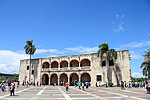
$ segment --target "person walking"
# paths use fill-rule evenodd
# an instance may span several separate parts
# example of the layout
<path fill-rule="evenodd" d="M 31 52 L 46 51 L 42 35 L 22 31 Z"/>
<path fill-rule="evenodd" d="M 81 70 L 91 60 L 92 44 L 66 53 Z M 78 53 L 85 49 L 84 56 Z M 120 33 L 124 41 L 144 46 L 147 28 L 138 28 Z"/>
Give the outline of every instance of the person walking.
<path fill-rule="evenodd" d="M 106 81 L 106 89 L 108 87 L 108 83 Z"/>
<path fill-rule="evenodd" d="M 66 86 L 66 91 L 68 91 L 68 90 L 69 85 L 67 81 Z"/>
<path fill-rule="evenodd" d="M 38 85 L 38 80 L 37 82 L 37 87 Z"/>
<path fill-rule="evenodd" d="M 14 93 L 15 85 L 15 84 L 12 80 L 11 84 L 10 95 L 11 97 L 13 93 L 13 97 L 15 95 Z"/>
<path fill-rule="evenodd" d="M 87 81 L 86 86 L 86 90 L 88 88 L 89 84 Z"/>
<path fill-rule="evenodd" d="M 95 85 L 97 86 L 95 87 L 99 87 L 97 85 L 97 81 Z"/>
<path fill-rule="evenodd" d="M 125 89 L 124 86 L 124 82 L 122 80 L 121 82 L 121 89 Z"/>
<path fill-rule="evenodd" d="M 19 80 L 17 83 L 17 89 L 19 86 Z"/>
<path fill-rule="evenodd" d="M 9 80 L 8 82 L 8 91 L 10 91 L 11 86 L 11 82 Z"/>
<path fill-rule="evenodd" d="M 81 89 L 81 82 L 79 82 L 79 89 Z"/>
<path fill-rule="evenodd" d="M 41 85 L 41 80 L 40 82 L 40 87 Z"/>

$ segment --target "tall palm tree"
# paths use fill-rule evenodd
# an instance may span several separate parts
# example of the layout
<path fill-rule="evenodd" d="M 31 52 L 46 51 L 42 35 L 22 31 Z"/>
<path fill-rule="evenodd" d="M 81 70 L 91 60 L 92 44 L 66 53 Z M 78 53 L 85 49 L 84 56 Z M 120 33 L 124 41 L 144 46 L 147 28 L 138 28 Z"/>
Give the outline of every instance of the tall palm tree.
<path fill-rule="evenodd" d="M 145 61 L 141 64 L 140 68 L 143 68 L 143 72 L 142 70 L 144 76 L 146 76 L 150 74 L 150 59 Z M 148 78 L 150 78 L 149 76 Z"/>
<path fill-rule="evenodd" d="M 29 65 L 30 63 L 29 68 L 29 81 L 30 83 L 30 79 L 31 69 L 31 55 L 33 55 L 34 54 L 36 50 L 35 45 L 33 45 L 33 40 L 29 41 L 31 40 L 26 41 L 26 43 L 25 48 L 24 46 L 25 52 L 26 54 L 30 55 L 30 60 Z"/>
<path fill-rule="evenodd" d="M 98 53 L 97 51 L 98 58 L 100 55 L 101 61 L 102 62 L 104 58 L 104 54 L 106 54 L 106 61 L 107 67 L 106 65 L 107 69 L 107 81 L 109 82 L 110 81 L 109 76 L 109 61 L 112 60 L 115 62 L 117 58 L 117 51 L 114 50 L 116 49 L 109 49 L 108 42 L 104 43 L 98 46 L 99 48 Z M 114 64 L 115 64 L 115 63 L 114 62 Z"/>
<path fill-rule="evenodd" d="M 141 64 L 140 68 L 143 68 L 143 72 L 142 70 L 144 76 L 148 76 L 149 79 L 150 77 L 150 49 L 146 49 L 149 51 L 144 52 L 147 54 L 144 55 L 145 59 L 143 63 Z"/>

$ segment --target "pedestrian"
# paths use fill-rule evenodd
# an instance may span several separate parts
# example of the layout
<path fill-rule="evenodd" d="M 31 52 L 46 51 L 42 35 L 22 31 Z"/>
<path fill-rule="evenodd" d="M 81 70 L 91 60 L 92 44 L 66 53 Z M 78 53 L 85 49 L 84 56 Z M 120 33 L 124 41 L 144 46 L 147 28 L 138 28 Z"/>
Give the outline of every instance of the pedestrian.
<path fill-rule="evenodd" d="M 86 82 L 86 90 L 88 88 L 89 84 L 90 83 Z"/>
<path fill-rule="evenodd" d="M 129 88 L 131 88 L 131 81 L 129 81 Z"/>
<path fill-rule="evenodd" d="M 17 89 L 19 86 L 19 80 L 17 83 Z"/>
<path fill-rule="evenodd" d="M 81 89 L 80 86 L 81 86 L 81 82 L 79 82 L 79 89 Z"/>
<path fill-rule="evenodd" d="M 96 85 L 97 88 L 97 81 L 95 85 Z"/>
<path fill-rule="evenodd" d="M 38 80 L 37 82 L 37 87 L 38 85 Z"/>
<path fill-rule="evenodd" d="M 125 89 L 124 86 L 124 82 L 122 80 L 121 82 L 121 89 Z"/>
<path fill-rule="evenodd" d="M 108 87 L 108 83 L 106 81 L 106 89 Z"/>
<path fill-rule="evenodd" d="M 26 85 L 26 81 L 24 81 L 24 87 Z"/>
<path fill-rule="evenodd" d="M 3 82 L 1 88 L 4 93 L 6 91 L 5 86 L 5 84 Z"/>
<path fill-rule="evenodd" d="M 12 80 L 11 85 L 10 95 L 11 97 L 13 93 L 13 97 L 15 95 L 14 93 L 15 85 L 15 84 Z"/>
<path fill-rule="evenodd" d="M 41 85 L 41 80 L 40 82 L 40 87 Z"/>
<path fill-rule="evenodd" d="M 101 82 L 99 82 L 99 87 L 101 87 Z"/>
<path fill-rule="evenodd" d="M 35 81 L 33 81 L 33 85 L 35 86 Z"/>
<path fill-rule="evenodd" d="M 66 91 L 68 91 L 68 87 L 69 85 L 67 81 L 66 86 Z"/>
<path fill-rule="evenodd" d="M 29 84 L 27 80 L 27 86 L 28 88 L 28 84 Z"/>
<path fill-rule="evenodd" d="M 9 80 L 8 82 L 8 91 L 10 91 L 11 86 L 11 82 Z"/>

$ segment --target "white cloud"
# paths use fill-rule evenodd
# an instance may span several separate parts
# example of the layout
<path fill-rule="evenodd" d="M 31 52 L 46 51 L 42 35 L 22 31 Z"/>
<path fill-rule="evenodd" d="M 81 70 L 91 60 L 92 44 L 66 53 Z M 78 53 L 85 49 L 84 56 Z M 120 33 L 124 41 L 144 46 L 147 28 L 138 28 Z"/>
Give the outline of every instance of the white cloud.
<path fill-rule="evenodd" d="M 8 50 L 0 50 L 0 72 L 3 73 L 18 73 L 19 71 L 20 61 L 21 59 L 25 59 L 29 58 L 28 55 L 15 52 Z"/>
<path fill-rule="evenodd" d="M 51 53 L 64 54 L 64 52 L 61 52 L 56 49 L 37 49 L 35 53 L 36 54 L 47 53 Z"/>
<path fill-rule="evenodd" d="M 147 41 L 143 42 L 134 42 L 127 44 L 119 46 L 122 48 L 131 47 L 135 48 L 140 47 L 150 46 L 150 41 Z"/>
<path fill-rule="evenodd" d="M 137 54 L 131 54 L 131 59 L 139 59 L 143 60 L 145 58 L 141 55 Z"/>
<path fill-rule="evenodd" d="M 137 78 L 145 77 L 143 75 L 137 72 L 136 73 L 132 73 L 132 77 Z"/>
<path fill-rule="evenodd" d="M 125 15 L 123 14 L 121 15 L 117 14 L 115 18 L 116 18 L 116 21 L 112 23 L 118 26 L 114 26 L 116 27 L 113 31 L 117 33 L 125 31 L 124 25 L 124 21 L 123 20 Z"/>
<path fill-rule="evenodd" d="M 69 48 L 65 48 L 65 49 L 73 52 L 82 53 L 93 53 L 97 52 L 98 48 L 99 47 L 94 47 L 90 48 L 90 47 L 79 46 L 77 47 Z"/>

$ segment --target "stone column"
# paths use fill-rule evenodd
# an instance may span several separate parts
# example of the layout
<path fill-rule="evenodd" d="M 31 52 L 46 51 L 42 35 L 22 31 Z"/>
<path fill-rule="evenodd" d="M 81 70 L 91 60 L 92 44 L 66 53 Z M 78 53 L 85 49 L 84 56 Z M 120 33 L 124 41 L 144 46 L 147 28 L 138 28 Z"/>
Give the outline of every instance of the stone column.
<path fill-rule="evenodd" d="M 79 82 L 81 82 L 81 75 L 79 73 Z"/>
<path fill-rule="evenodd" d="M 68 76 L 68 82 L 70 86 L 70 78 Z"/>
<path fill-rule="evenodd" d="M 58 76 L 58 85 L 60 85 L 60 78 Z"/>
<path fill-rule="evenodd" d="M 79 69 L 81 69 L 80 62 L 79 63 Z"/>
<path fill-rule="evenodd" d="M 90 60 L 90 70 L 92 67 L 92 60 Z"/>
<path fill-rule="evenodd" d="M 60 58 L 57 59 L 59 59 L 58 66 L 58 70 L 60 70 Z"/>
<path fill-rule="evenodd" d="M 49 86 L 50 84 L 50 76 L 49 78 Z"/>
<path fill-rule="evenodd" d="M 80 57 L 78 57 L 79 59 L 79 69 L 81 69 L 80 62 Z"/>
<path fill-rule="evenodd" d="M 68 69 L 70 69 L 70 58 L 68 56 Z"/>
<path fill-rule="evenodd" d="M 49 59 L 49 70 L 51 70 L 51 59 Z"/>
<path fill-rule="evenodd" d="M 68 62 L 68 69 L 70 69 L 70 62 Z"/>

